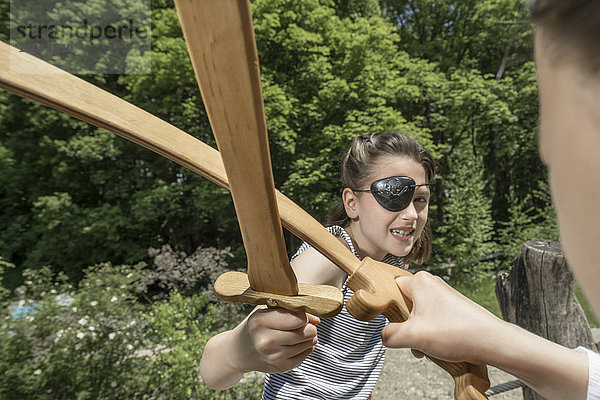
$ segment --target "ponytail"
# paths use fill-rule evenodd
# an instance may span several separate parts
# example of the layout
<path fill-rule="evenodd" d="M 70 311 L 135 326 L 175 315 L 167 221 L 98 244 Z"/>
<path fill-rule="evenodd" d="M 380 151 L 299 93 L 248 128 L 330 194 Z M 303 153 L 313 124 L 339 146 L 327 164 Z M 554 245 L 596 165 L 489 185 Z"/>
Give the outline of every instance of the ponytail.
<path fill-rule="evenodd" d="M 351 220 L 346 213 L 344 204 L 342 200 L 337 201 L 329 210 L 326 221 L 326 226 L 332 226 L 337 225 L 345 228 L 348 226 Z"/>

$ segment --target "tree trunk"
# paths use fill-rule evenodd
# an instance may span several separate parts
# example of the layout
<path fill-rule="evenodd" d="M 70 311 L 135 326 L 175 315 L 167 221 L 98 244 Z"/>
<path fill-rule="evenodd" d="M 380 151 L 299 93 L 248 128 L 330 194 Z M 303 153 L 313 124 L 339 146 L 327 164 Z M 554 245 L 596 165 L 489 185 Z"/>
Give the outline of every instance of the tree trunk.
<path fill-rule="evenodd" d="M 570 348 L 580 346 L 595 349 L 590 327 L 582 309 L 574 293 L 574 277 L 568 266 L 559 243 L 546 240 L 534 239 L 524 243 L 521 255 L 514 260 L 510 270 L 499 274 L 496 285 L 496 293 L 504 319 L 547 339 Z M 529 388 L 523 387 L 523 394 L 526 399 L 545 399 Z"/>

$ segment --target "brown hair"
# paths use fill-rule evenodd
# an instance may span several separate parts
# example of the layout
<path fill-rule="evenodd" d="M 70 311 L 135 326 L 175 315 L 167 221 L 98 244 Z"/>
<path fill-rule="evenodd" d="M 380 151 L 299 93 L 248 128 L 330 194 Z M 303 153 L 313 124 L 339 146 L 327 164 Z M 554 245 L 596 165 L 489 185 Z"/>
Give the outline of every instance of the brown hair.
<path fill-rule="evenodd" d="M 575 49 L 574 55 L 579 57 L 579 61 L 585 70 L 596 72 L 600 71 L 600 46 L 598 42 L 600 35 L 600 0 L 532 0 L 529 5 L 534 19 L 539 28 L 543 29 L 546 45 L 559 47 L 557 54 L 564 54 L 566 49 Z"/>
<path fill-rule="evenodd" d="M 350 146 L 342 156 L 340 176 L 342 188 L 360 188 L 370 184 L 369 180 L 372 175 L 373 170 L 380 158 L 387 157 L 406 157 L 419 163 L 425 170 L 427 182 L 431 182 L 435 175 L 435 164 L 432 156 L 422 145 L 402 133 L 395 131 L 388 131 L 384 132 L 358 136 L 354 138 Z M 409 254 L 405 258 L 406 263 L 412 262 L 420 264 L 428 260 L 431 253 L 432 234 L 428 220 L 422 232 Z M 327 220 L 327 225 L 338 225 L 346 228 L 351 221 L 347 214 L 342 199 L 331 207 Z"/>

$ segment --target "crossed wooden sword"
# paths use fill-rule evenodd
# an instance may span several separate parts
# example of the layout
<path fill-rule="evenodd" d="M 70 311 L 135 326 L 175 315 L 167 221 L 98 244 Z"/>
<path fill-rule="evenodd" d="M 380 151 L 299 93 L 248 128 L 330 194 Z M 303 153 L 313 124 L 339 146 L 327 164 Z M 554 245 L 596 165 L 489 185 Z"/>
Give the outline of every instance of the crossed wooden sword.
<path fill-rule="evenodd" d="M 299 283 L 290 265 L 283 236 L 282 225 L 299 238 L 309 243 L 349 275 L 347 285 L 356 293 L 345 306 L 356 319 L 368 321 L 383 313 L 391 322 L 402 322 L 408 318 L 413 304 L 402 295 L 394 280 L 411 273 L 367 257 L 361 261 L 354 256 L 349 249 L 299 206 L 275 189 L 271 165 L 257 51 L 249 0 L 174 0 L 203 100 L 219 151 L 166 122 L 119 98 L 62 70 L 4 43 L 0 43 L 0 87 L 112 132 L 147 148 L 199 174 L 231 192 L 248 260 L 247 274 L 231 271 L 220 276 L 214 285 L 217 296 L 226 301 L 260 304 L 311 313 L 323 317 L 332 317 L 342 309 L 343 297 L 339 289 L 325 285 L 310 285 Z M 429 358 L 449 373 L 455 381 L 454 396 L 457 400 L 486 399 L 485 392 L 490 385 L 486 369 L 465 362 L 455 363 Z"/>

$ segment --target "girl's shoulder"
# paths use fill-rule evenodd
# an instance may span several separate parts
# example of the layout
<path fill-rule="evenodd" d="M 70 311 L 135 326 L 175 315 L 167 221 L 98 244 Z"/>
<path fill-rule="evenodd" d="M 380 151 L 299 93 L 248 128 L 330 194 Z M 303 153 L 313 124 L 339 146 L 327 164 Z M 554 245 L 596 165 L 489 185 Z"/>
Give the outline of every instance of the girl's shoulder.
<path fill-rule="evenodd" d="M 352 252 L 356 257 L 359 257 L 357 252 L 353 244 L 351 237 L 343 227 L 337 225 L 326 227 L 326 229 L 335 236 L 341 239 L 345 242 L 347 246 Z M 298 249 L 294 255 L 292 256 L 292 260 L 309 248 L 313 247 L 308 243 L 304 242 Z"/>
<path fill-rule="evenodd" d="M 342 288 L 344 283 L 347 278 L 347 274 L 341 269 L 323 255 L 309 244 L 305 242 L 299 248 L 292 258 L 291 263 L 297 278 L 298 282 L 316 285 L 329 285 Z M 339 227 L 329 227 L 328 230 L 346 244 L 355 255 L 357 254 L 349 235 L 343 228 Z"/>

